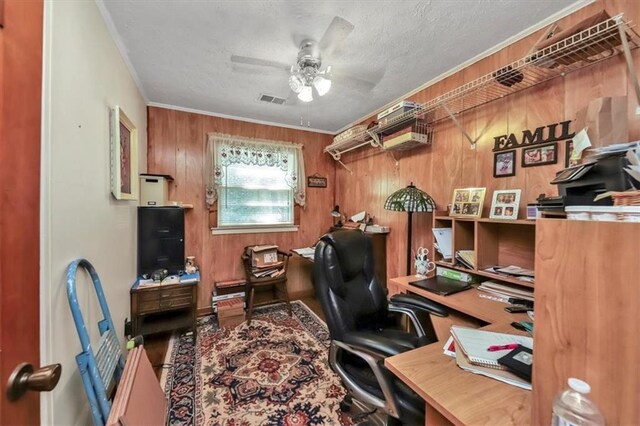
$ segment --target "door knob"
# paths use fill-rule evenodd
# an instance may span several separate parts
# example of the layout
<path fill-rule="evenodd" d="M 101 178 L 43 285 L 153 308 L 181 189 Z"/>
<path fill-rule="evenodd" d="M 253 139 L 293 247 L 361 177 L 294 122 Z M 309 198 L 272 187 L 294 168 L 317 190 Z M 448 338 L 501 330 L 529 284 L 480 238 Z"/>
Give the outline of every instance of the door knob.
<path fill-rule="evenodd" d="M 33 365 L 26 363 L 20 363 L 14 370 L 10 376 L 7 385 L 7 396 L 8 400 L 13 401 L 17 400 L 28 390 L 37 392 L 50 391 L 54 389 L 60 379 L 61 371 L 61 364 L 54 364 L 46 366 L 34 371 Z"/>

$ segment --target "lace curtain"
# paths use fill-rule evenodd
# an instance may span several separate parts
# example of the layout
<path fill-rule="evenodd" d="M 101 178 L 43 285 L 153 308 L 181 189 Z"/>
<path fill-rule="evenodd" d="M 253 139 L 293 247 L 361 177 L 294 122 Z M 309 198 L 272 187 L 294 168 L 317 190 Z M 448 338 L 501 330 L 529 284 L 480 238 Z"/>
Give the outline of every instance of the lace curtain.
<path fill-rule="evenodd" d="M 278 167 L 286 173 L 286 184 L 293 189 L 295 203 L 305 206 L 304 162 L 302 150 L 302 145 L 285 142 L 276 142 L 257 139 L 252 139 L 222 134 L 212 133 L 207 136 L 206 169 L 206 178 L 205 199 L 209 208 L 218 200 L 218 189 L 223 181 L 226 166 L 240 163 L 250 165 Z M 290 158 L 294 159 L 294 164 L 290 164 Z"/>

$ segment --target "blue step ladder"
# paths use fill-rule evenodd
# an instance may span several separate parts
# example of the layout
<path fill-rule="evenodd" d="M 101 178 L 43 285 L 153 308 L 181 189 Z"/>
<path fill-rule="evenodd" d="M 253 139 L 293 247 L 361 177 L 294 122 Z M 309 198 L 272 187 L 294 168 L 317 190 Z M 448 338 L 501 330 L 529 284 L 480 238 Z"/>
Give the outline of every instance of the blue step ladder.
<path fill-rule="evenodd" d="M 94 424 L 100 426 L 104 426 L 107 421 L 111 407 L 111 402 L 106 395 L 112 380 L 116 385 L 120 380 L 125 363 L 98 275 L 92 264 L 87 259 L 76 259 L 67 267 L 67 294 L 71 311 L 83 351 L 75 357 L 89 402 Z M 97 346 L 97 351 L 94 352 L 79 306 L 76 289 L 76 278 L 78 267 L 86 270 L 91 277 L 94 287 L 104 318 L 97 323 L 100 336 Z"/>

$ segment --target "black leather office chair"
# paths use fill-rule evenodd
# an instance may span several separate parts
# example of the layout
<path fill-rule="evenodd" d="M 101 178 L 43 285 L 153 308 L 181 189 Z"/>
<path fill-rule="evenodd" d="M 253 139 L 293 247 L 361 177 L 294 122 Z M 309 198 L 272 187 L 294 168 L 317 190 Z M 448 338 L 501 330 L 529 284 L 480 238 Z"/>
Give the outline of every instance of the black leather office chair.
<path fill-rule="evenodd" d="M 446 309 L 442 306 L 419 296 L 411 295 L 395 295 L 387 302 L 386 293 L 374 273 L 374 262 L 370 238 L 360 231 L 345 230 L 327 234 L 321 238 L 316 246 L 313 275 L 315 291 L 323 310 L 331 338 L 329 361 L 332 368 L 341 378 L 349 393 L 341 405 L 342 410 L 347 410 L 351 403 L 351 397 L 385 411 L 388 416 L 388 423 L 424 424 L 425 402 L 383 366 L 384 358 L 437 341 L 429 320 L 426 329 L 420 322 L 420 312 L 443 316 L 447 315 Z M 396 327 L 395 313 L 407 314 L 416 332 L 416 336 Z"/>

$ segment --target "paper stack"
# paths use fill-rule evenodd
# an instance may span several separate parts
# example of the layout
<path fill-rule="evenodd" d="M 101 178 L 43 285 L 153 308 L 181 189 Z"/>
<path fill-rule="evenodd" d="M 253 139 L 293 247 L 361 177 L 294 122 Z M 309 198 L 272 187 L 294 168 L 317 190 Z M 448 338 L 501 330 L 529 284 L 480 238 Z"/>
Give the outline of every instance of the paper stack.
<path fill-rule="evenodd" d="M 455 342 L 455 352 L 456 362 L 460 368 L 471 373 L 483 375 L 524 389 L 531 390 L 531 384 L 506 370 L 496 361 L 508 352 L 508 350 L 489 352 L 487 348 L 493 345 L 503 345 L 517 343 L 530 349 L 534 348 L 532 337 L 479 330 L 456 326 L 451 326 L 451 334 Z"/>
<path fill-rule="evenodd" d="M 493 281 L 484 281 L 478 288 L 478 290 L 488 293 L 501 299 L 506 302 L 510 298 L 515 298 L 529 300 L 533 302 L 534 300 L 533 294 L 534 294 L 532 289 L 516 288 L 517 287 L 497 283 Z"/>

